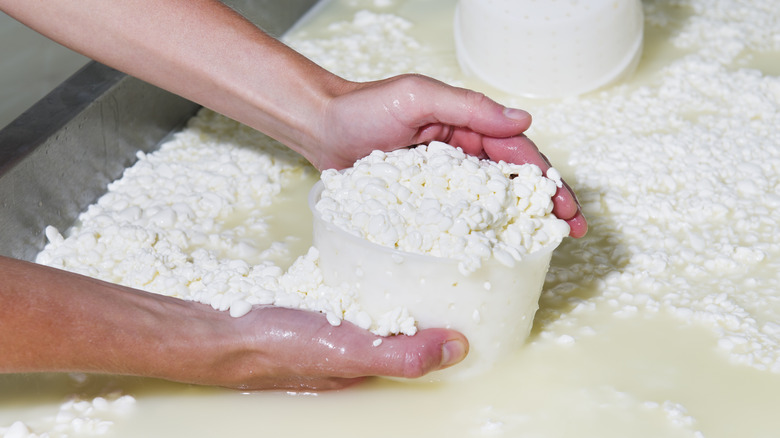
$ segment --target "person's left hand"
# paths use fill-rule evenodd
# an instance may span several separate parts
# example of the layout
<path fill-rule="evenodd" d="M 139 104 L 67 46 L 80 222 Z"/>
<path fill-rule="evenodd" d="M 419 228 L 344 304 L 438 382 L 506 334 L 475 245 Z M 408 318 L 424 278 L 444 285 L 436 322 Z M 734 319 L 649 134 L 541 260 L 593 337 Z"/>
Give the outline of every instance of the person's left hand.
<path fill-rule="evenodd" d="M 450 86 L 428 77 L 419 75 L 402 75 L 380 81 L 363 83 L 347 82 L 344 90 L 327 103 L 320 131 L 319 150 L 303 153 L 319 169 L 347 167 L 376 149 L 387 151 L 434 141 L 441 141 L 462 148 L 466 153 L 480 157 L 521 164 L 530 163 L 539 166 L 544 173 L 552 166 L 532 141 L 523 134 L 531 125 L 531 115 L 522 110 L 504 107 L 479 92 Z M 587 224 L 573 191 L 565 183 L 555 196 L 553 214 L 570 224 L 570 235 L 579 238 L 587 232 Z"/>

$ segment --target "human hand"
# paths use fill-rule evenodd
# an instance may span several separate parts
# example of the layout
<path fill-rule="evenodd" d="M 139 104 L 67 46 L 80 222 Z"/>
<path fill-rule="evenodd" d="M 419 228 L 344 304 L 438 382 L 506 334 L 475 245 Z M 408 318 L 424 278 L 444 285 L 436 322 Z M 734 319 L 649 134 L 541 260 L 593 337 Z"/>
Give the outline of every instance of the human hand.
<path fill-rule="evenodd" d="M 545 173 L 552 166 L 532 141 L 522 134 L 530 127 L 531 116 L 523 110 L 506 108 L 478 92 L 449 86 L 432 78 L 418 75 L 402 75 L 380 81 L 364 83 L 347 82 L 326 106 L 317 150 L 302 152 L 319 169 L 347 167 L 376 149 L 387 151 L 437 140 L 462 148 L 466 153 L 480 157 L 521 164 L 530 163 L 539 166 Z M 587 224 L 573 191 L 564 183 L 553 198 L 555 215 L 569 224 L 571 237 L 580 237 L 586 234 Z"/>
<path fill-rule="evenodd" d="M 220 354 L 219 365 L 210 368 L 215 374 L 204 383 L 242 389 L 326 390 L 343 388 L 362 381 L 366 376 L 387 376 L 415 378 L 460 362 L 468 352 L 468 343 L 461 333 L 444 329 L 422 329 L 411 337 L 401 335 L 381 338 L 345 321 L 339 326 L 331 326 L 324 316 L 317 313 L 269 306 L 256 308 L 248 314 L 231 322 L 236 330 L 235 334 L 244 346 L 237 349 L 226 349 Z M 383 340 L 377 347 L 372 344 L 377 339 Z"/>

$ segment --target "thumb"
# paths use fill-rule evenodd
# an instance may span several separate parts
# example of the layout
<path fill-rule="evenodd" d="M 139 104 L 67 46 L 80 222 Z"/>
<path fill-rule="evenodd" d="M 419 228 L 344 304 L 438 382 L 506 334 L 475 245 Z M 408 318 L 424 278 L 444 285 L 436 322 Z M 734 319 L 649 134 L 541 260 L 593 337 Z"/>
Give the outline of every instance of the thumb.
<path fill-rule="evenodd" d="M 465 337 L 457 331 L 442 329 L 431 329 L 421 330 L 413 336 L 399 336 L 379 337 L 347 321 L 338 326 L 331 326 L 321 313 L 275 307 L 259 307 L 237 321 L 245 334 L 255 332 L 249 337 L 266 365 L 254 377 L 263 377 L 262 386 L 288 386 L 302 384 L 309 387 L 330 388 L 342 386 L 362 377 L 371 376 L 385 376 L 415 378 L 460 362 L 468 353 L 468 343 Z"/>
<path fill-rule="evenodd" d="M 418 378 L 431 372 L 449 367 L 458 363 L 464 359 L 468 352 L 469 347 L 468 342 L 463 335 L 456 331 L 444 329 L 425 329 L 412 336 L 394 336 L 383 338 L 381 344 L 375 346 L 371 344 L 364 344 L 360 354 L 365 354 L 366 361 L 360 374 L 412 378 Z"/>

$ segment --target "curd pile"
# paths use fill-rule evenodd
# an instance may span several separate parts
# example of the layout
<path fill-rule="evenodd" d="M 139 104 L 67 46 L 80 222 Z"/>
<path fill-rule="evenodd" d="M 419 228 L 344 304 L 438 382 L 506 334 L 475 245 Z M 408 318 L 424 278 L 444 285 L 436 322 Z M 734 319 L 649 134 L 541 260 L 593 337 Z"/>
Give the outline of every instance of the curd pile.
<path fill-rule="evenodd" d="M 510 268 L 526 256 L 549 246 L 557 246 L 569 232 L 568 224 L 552 215 L 552 198 L 562 185 L 559 173 L 553 167 L 544 176 L 538 166 L 528 164 L 522 165 L 478 159 L 442 142 L 432 142 L 428 145 L 388 152 L 375 151 L 345 171 L 327 170 L 322 173 L 323 188 L 315 207 L 322 219 L 346 231 L 376 244 L 408 252 L 458 260 L 458 270 L 465 276 L 479 268 L 484 261 L 493 258 Z"/>

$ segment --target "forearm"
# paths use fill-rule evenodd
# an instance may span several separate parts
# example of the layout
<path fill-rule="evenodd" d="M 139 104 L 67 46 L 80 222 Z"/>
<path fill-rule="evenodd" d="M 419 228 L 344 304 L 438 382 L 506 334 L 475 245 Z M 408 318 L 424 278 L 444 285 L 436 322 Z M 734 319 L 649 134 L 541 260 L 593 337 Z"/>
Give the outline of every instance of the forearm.
<path fill-rule="evenodd" d="M 329 389 L 340 388 L 360 381 L 361 376 L 380 375 L 415 377 L 460 362 L 468 350 L 467 342 L 460 333 L 439 329 L 422 330 L 413 337 L 399 336 L 385 339 L 379 347 L 375 346 L 376 336 L 349 323 L 333 328 L 322 314 L 268 306 L 258 307 L 239 319 L 201 304 L 147 293 L 56 269 L 0 256 L 0 373 L 47 372 L 82 372 L 131 375 L 160 378 L 174 381 L 246 389 L 292 388 Z"/>
<path fill-rule="evenodd" d="M 210 366 L 206 358 L 218 356 L 210 353 L 221 348 L 213 345 L 228 337 L 216 336 L 218 327 L 227 327 L 221 323 L 231 317 L 198 304 L 150 294 L 78 275 L 0 256 L 0 269 L 3 279 L 0 287 L 0 372 L 34 372 L 51 371 L 107 373 L 150 376 L 178 380 L 197 380 L 198 374 L 205 374 Z"/>
<path fill-rule="evenodd" d="M 217 0 L 24 0 L 0 0 L 0 8 L 37 31 L 94 59 L 201 104 L 264 132 L 310 158 L 311 152 L 302 150 L 303 146 L 317 144 L 312 138 L 318 126 L 312 122 L 320 119 L 329 98 L 348 84 L 266 34 Z"/>

